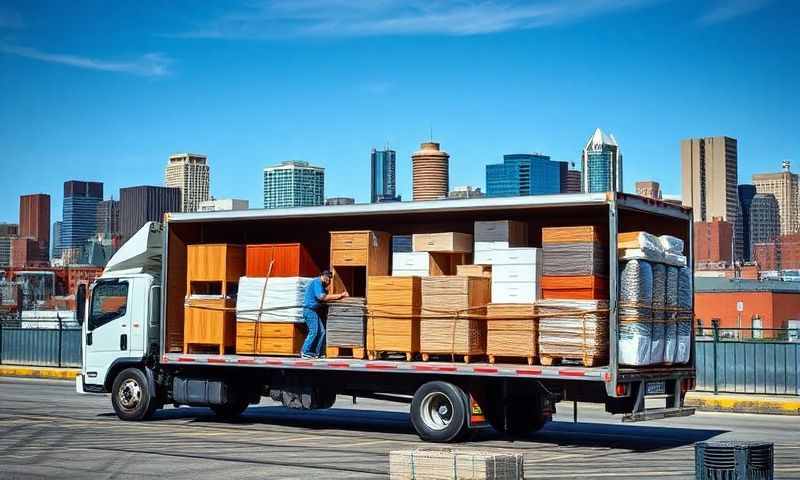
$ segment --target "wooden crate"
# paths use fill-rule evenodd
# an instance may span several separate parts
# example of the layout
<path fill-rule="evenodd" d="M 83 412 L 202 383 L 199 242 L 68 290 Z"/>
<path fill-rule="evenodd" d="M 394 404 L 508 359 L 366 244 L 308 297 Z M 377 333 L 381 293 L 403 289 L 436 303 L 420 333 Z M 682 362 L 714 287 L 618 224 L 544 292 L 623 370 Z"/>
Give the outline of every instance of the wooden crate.
<path fill-rule="evenodd" d="M 466 362 L 472 356 L 485 354 L 485 305 L 489 303 L 490 295 L 490 279 L 482 277 L 443 276 L 422 278 L 422 303 L 420 327 L 420 347 L 424 361 L 432 354 L 446 354 L 463 355 Z"/>
<path fill-rule="evenodd" d="M 371 276 L 384 276 L 389 274 L 389 264 L 391 252 L 390 243 L 391 236 L 387 232 L 371 231 L 330 231 L 331 245 L 330 257 L 331 261 L 331 269 L 334 274 L 331 290 L 331 294 L 346 291 L 350 296 L 361 297 L 366 296 L 367 290 L 367 278 Z"/>
<path fill-rule="evenodd" d="M 457 232 L 443 232 L 442 233 L 412 234 L 413 251 L 441 252 L 450 253 L 471 253 L 473 250 L 473 235 Z"/>
<path fill-rule="evenodd" d="M 542 244 L 553 243 L 586 243 L 597 242 L 603 244 L 607 244 L 608 231 L 607 227 L 591 226 L 576 226 L 572 227 L 552 227 L 542 228 Z"/>
<path fill-rule="evenodd" d="M 542 276 L 541 285 L 541 293 L 543 299 L 563 299 L 567 300 L 571 299 L 584 300 L 607 300 L 609 296 L 608 281 L 606 277 L 595 275 L 589 275 L 585 276 Z"/>
<path fill-rule="evenodd" d="M 369 290 L 367 301 L 369 312 L 367 322 L 367 349 L 369 357 L 373 359 L 384 353 L 393 352 L 404 353 L 409 361 L 419 351 L 420 333 L 421 281 L 419 277 L 376 276 L 368 278 Z"/>
<path fill-rule="evenodd" d="M 306 335 L 306 330 L 303 325 L 295 323 L 277 322 L 236 322 L 236 354 L 275 355 L 295 355 L 299 353 Z"/>
<path fill-rule="evenodd" d="M 234 352 L 236 338 L 235 311 L 215 310 L 203 307 L 185 307 L 184 338 L 183 352 L 188 353 L 210 352 L 222 354 Z"/>
<path fill-rule="evenodd" d="M 483 264 L 475 265 L 471 264 L 469 265 L 464 264 L 456 266 L 456 276 L 470 276 L 491 278 L 492 274 L 492 266 Z"/>
<path fill-rule="evenodd" d="M 538 347 L 536 310 L 534 304 L 500 304 L 492 303 L 487 306 L 487 353 L 490 363 L 495 363 L 497 357 L 525 358 L 529 365 L 533 364 L 538 355 Z"/>
<path fill-rule="evenodd" d="M 304 246 L 299 243 L 289 243 L 287 244 L 254 244 L 246 246 L 246 275 L 252 277 L 265 277 L 269 268 L 270 262 L 273 262 L 270 277 L 314 277 L 320 275 L 320 270 Z"/>

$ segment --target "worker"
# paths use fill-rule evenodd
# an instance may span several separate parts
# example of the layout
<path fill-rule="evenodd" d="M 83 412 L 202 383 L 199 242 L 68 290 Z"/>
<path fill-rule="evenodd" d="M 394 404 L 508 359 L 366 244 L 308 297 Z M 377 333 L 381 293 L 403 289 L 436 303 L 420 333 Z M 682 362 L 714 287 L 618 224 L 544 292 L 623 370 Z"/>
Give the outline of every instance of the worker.
<path fill-rule="evenodd" d="M 301 350 L 301 358 L 320 358 L 325 341 L 325 328 L 323 325 L 319 314 L 324 302 L 335 301 L 344 298 L 348 296 L 347 292 L 336 294 L 328 294 L 328 288 L 333 276 L 332 271 L 324 270 L 320 276 L 312 280 L 307 286 L 304 294 L 303 315 L 305 323 L 308 328 L 308 333 Z"/>

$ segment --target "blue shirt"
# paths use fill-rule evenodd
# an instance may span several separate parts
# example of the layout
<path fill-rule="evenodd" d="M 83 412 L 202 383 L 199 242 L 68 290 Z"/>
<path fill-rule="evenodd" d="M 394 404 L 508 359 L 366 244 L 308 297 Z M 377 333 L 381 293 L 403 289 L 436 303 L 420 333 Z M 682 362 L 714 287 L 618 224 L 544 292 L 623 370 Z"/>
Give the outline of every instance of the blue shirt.
<path fill-rule="evenodd" d="M 320 307 L 322 298 L 327 294 L 326 290 L 319 276 L 310 282 L 305 289 L 303 307 L 316 310 Z"/>

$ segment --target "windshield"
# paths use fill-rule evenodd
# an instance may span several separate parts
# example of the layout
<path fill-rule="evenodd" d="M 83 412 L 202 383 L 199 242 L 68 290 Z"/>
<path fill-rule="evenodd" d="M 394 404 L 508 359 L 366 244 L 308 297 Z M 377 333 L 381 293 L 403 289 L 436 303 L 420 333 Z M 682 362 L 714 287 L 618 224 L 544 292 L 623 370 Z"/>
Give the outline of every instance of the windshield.
<path fill-rule="evenodd" d="M 98 283 L 93 289 L 90 315 L 88 329 L 91 330 L 98 328 L 116 319 L 124 316 L 127 310 L 128 282 L 114 281 Z"/>

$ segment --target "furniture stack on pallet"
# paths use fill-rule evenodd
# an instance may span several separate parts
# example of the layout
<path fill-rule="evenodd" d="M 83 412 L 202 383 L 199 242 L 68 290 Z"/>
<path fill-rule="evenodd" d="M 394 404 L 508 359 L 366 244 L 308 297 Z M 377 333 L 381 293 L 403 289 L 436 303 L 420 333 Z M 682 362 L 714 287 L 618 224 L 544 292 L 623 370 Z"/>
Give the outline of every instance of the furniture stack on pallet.
<path fill-rule="evenodd" d="M 243 273 L 245 267 L 243 247 L 239 245 L 223 244 L 200 244 L 187 246 L 187 297 L 185 303 L 184 339 L 183 352 L 188 353 L 232 353 L 235 347 L 236 335 L 236 324 L 233 309 L 235 305 L 238 280 Z"/>
<path fill-rule="evenodd" d="M 347 292 L 350 296 L 359 297 L 365 297 L 367 292 L 367 277 L 388 275 L 389 269 L 390 235 L 384 232 L 364 230 L 366 231 L 338 231 L 330 232 L 330 261 L 333 274 L 331 293 Z"/>
<path fill-rule="evenodd" d="M 242 277 L 239 281 L 239 292 L 236 305 L 236 353 L 241 354 L 270 355 L 295 355 L 299 353 L 306 333 L 304 324 L 302 303 L 305 290 L 312 277 L 271 277 Z"/>
<path fill-rule="evenodd" d="M 608 300 L 541 300 L 537 304 L 539 343 L 539 357 L 542 365 L 554 365 L 566 360 L 579 361 L 584 367 L 590 367 L 607 364 L 608 358 Z"/>
<path fill-rule="evenodd" d="M 471 357 L 486 354 L 486 327 L 484 318 L 491 295 L 490 279 L 484 277 L 441 276 L 422 278 L 422 303 L 420 327 L 420 348 L 423 360 L 428 360 L 431 355 L 446 355 L 463 357 L 464 362 L 469 362 Z"/>
<path fill-rule="evenodd" d="M 389 469 L 390 480 L 524 480 L 524 458 L 522 454 L 510 452 L 487 451 L 460 449 L 439 449 L 417 448 L 419 449 L 395 451 L 390 452 Z"/>
<path fill-rule="evenodd" d="M 358 359 L 363 359 L 365 355 L 365 328 L 367 312 L 365 298 L 361 297 L 348 297 L 328 304 L 326 344 L 326 356 L 331 358 L 344 357 L 350 357 Z"/>
<path fill-rule="evenodd" d="M 421 278 L 414 276 L 399 277 L 395 276 L 373 276 L 368 278 L 368 294 L 369 316 L 367 322 L 367 347 L 369 359 L 374 359 L 392 353 L 403 353 L 409 362 L 420 350 Z"/>
<path fill-rule="evenodd" d="M 529 365 L 533 365 L 538 355 L 538 339 L 536 311 L 534 304 L 508 304 L 492 303 L 487 306 L 487 353 L 490 363 L 494 363 L 498 357 L 515 358 L 525 358 Z"/>

